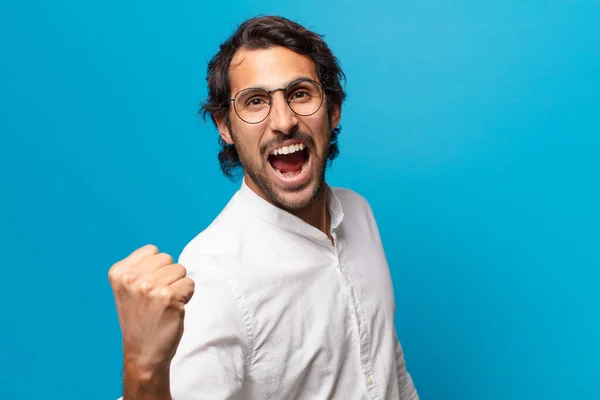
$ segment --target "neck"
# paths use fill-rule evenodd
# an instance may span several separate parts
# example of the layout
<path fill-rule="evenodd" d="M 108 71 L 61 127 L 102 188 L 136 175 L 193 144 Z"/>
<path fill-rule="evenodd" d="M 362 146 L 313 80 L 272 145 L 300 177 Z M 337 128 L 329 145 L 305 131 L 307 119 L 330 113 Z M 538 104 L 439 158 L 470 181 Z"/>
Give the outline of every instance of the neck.
<path fill-rule="evenodd" d="M 326 234 L 331 240 L 330 229 L 330 217 L 327 204 L 327 185 L 324 181 L 320 186 L 316 198 L 308 205 L 302 208 L 292 210 L 286 209 L 284 210 L 296 216 Z M 260 188 L 246 173 L 244 177 L 246 183 L 249 188 L 258 195 L 267 201 L 276 206 L 262 191 Z"/>
<path fill-rule="evenodd" d="M 329 236 L 330 234 L 330 217 L 327 205 L 327 185 L 323 182 L 319 189 L 317 196 L 310 204 L 303 208 L 294 210 L 286 210 Z"/>

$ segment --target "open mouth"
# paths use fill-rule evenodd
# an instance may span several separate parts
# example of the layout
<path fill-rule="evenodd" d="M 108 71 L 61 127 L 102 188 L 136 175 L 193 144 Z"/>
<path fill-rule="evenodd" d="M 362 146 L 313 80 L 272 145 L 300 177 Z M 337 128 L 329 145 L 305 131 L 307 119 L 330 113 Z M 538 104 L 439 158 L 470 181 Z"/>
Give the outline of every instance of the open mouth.
<path fill-rule="evenodd" d="M 304 171 L 308 168 L 310 156 L 308 148 L 302 143 L 296 143 L 290 145 L 282 146 L 272 151 L 268 159 L 276 175 L 286 181 L 294 181 L 301 176 Z"/>

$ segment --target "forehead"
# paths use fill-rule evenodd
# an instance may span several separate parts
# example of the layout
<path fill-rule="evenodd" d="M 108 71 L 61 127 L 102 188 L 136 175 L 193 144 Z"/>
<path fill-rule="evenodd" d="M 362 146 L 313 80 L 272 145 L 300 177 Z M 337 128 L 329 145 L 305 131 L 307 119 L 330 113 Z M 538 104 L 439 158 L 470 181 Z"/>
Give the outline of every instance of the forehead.
<path fill-rule="evenodd" d="M 235 53 L 230 66 L 229 73 L 232 94 L 244 88 L 253 87 L 261 87 L 267 89 L 279 88 L 288 84 L 293 80 L 300 77 L 307 77 L 319 81 L 315 64 L 310 58 L 283 47 L 276 46 L 265 49 L 250 50 L 243 47 Z"/>

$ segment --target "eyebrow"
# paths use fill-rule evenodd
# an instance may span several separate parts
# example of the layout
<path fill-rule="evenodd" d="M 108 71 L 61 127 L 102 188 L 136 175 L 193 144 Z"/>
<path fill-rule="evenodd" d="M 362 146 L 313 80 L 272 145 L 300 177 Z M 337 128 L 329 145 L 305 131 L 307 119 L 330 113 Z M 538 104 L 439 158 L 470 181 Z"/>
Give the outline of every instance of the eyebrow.
<path fill-rule="evenodd" d="M 253 88 L 257 88 L 262 89 L 268 91 L 282 88 L 286 88 L 293 83 L 303 79 L 306 79 L 315 80 L 314 78 L 306 75 L 298 75 L 288 81 L 280 86 L 279 87 L 270 89 L 264 86 L 257 85 L 255 86 L 250 86 L 239 90 L 243 90 Z"/>

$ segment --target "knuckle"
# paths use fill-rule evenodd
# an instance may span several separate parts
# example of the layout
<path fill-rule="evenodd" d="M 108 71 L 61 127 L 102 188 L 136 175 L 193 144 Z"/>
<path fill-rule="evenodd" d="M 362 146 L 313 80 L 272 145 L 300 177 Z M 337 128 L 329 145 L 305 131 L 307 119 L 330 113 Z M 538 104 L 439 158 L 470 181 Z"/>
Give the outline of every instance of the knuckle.
<path fill-rule="evenodd" d="M 153 282 L 147 280 L 143 280 L 136 285 L 135 289 L 136 293 L 143 295 L 148 295 L 154 289 L 154 285 Z"/>
<path fill-rule="evenodd" d="M 127 287 L 132 285 L 136 281 L 137 277 L 132 271 L 128 271 L 121 273 L 115 270 L 108 272 L 108 277 L 111 282 L 112 286 L 125 286 Z"/>
<path fill-rule="evenodd" d="M 120 275 L 123 268 L 124 262 L 124 260 L 120 260 L 112 265 L 109 269 L 108 272 L 108 278 L 111 283 L 115 283 L 118 279 Z"/>
<path fill-rule="evenodd" d="M 111 284 L 113 284 L 117 281 L 118 275 L 116 268 L 114 266 L 110 268 L 108 272 L 108 279 Z"/>
<path fill-rule="evenodd" d="M 159 252 L 158 247 L 152 244 L 148 244 L 144 246 L 143 245 L 143 249 L 150 254 L 158 254 Z"/>
<path fill-rule="evenodd" d="M 172 303 L 175 298 L 175 295 L 172 290 L 171 291 L 168 287 L 164 287 L 159 290 L 158 289 L 157 295 L 164 303 L 168 304 Z"/>
<path fill-rule="evenodd" d="M 126 286 L 132 285 L 136 280 L 137 278 L 135 274 L 131 271 L 127 271 L 119 276 L 118 279 L 120 283 Z"/>
<path fill-rule="evenodd" d="M 187 273 L 187 271 L 185 267 L 180 264 L 175 264 L 174 266 L 175 272 L 179 275 L 183 277 L 186 277 Z"/>
<path fill-rule="evenodd" d="M 172 264 L 173 264 L 173 262 L 172 258 L 169 254 L 165 253 L 157 253 L 150 258 L 149 261 L 150 262 L 157 266 L 166 266 Z"/>
<path fill-rule="evenodd" d="M 173 260 L 172 256 L 166 253 L 160 253 L 159 256 L 160 256 L 160 260 L 166 264 L 173 264 Z"/>
<path fill-rule="evenodd" d="M 148 244 L 138 248 L 134 251 L 126 258 L 123 261 L 131 264 L 134 260 L 138 260 L 155 255 L 159 252 L 157 246 L 150 244 Z"/>

